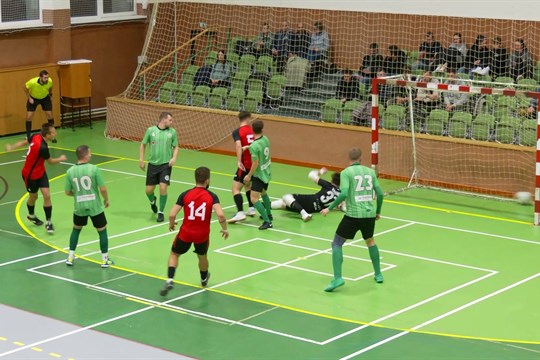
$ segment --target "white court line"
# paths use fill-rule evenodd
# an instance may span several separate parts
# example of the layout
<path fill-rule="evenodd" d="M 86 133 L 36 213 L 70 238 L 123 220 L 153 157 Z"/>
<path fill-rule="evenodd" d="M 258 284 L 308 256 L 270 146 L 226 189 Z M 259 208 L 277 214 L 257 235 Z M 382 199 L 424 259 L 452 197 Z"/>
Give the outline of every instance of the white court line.
<path fill-rule="evenodd" d="M 228 325 L 237 325 L 238 323 L 242 323 L 246 321 L 254 318 L 279 308 L 280 307 L 275 306 L 271 308 L 260 312 L 256 314 L 250 316 L 230 324 Z"/>
<path fill-rule="evenodd" d="M 395 335 L 364 348 L 357 351 L 340 359 L 341 360 L 347 360 L 373 349 L 398 338 L 405 335 L 410 333 L 412 331 L 419 329 L 456 313 L 467 308 L 492 297 L 509 290 L 531 280 L 532 280 L 540 276 L 540 273 L 538 273 L 503 288 L 479 298 L 475 300 L 465 304 L 455 309 L 445 313 L 425 322 L 418 325 L 410 329 L 410 331 L 404 331 Z"/>
<path fill-rule="evenodd" d="M 505 343 L 497 341 L 489 341 L 489 342 L 505 346 L 516 348 L 522 350 L 540 354 L 540 350 L 537 350 L 529 348 L 522 346 L 514 345 L 516 344 Z"/>
<path fill-rule="evenodd" d="M 0 229 L 0 232 L 2 232 L 18 236 L 23 237 L 32 238 L 32 237 L 26 234 L 23 234 L 10 231 L 2 229 Z"/>
<path fill-rule="evenodd" d="M 2 163 L 0 163 L 0 166 L 12 164 L 17 163 L 23 162 L 26 160 L 24 159 L 20 159 L 22 160 L 18 160 Z"/>
<path fill-rule="evenodd" d="M 128 273 L 128 274 L 118 277 L 116 277 L 112 279 L 106 280 L 92 285 L 94 286 L 102 285 L 106 283 L 107 283 L 121 279 L 129 277 L 135 275 L 135 273 Z"/>
<path fill-rule="evenodd" d="M 47 252 L 41 253 L 34 255 L 18 259 L 6 262 L 0 264 L 0 267 L 9 265 L 24 261 L 47 255 L 52 254 L 58 252 L 57 250 L 53 250 Z"/>
<path fill-rule="evenodd" d="M 12 204 L 19 202 L 19 200 L 15 200 L 11 201 L 2 203 L 0 203 L 0 207 L 1 206 Z"/>

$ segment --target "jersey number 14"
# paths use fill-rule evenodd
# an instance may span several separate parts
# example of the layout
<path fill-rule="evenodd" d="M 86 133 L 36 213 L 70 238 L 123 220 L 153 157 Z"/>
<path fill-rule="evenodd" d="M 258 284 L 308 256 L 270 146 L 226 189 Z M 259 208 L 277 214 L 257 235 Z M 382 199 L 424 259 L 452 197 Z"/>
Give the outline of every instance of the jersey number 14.
<path fill-rule="evenodd" d="M 205 220 L 206 214 L 206 204 L 205 202 L 195 209 L 195 203 L 196 202 L 192 201 L 188 204 L 189 211 L 188 220 L 195 220 L 197 216 L 198 217 L 203 221 Z"/>

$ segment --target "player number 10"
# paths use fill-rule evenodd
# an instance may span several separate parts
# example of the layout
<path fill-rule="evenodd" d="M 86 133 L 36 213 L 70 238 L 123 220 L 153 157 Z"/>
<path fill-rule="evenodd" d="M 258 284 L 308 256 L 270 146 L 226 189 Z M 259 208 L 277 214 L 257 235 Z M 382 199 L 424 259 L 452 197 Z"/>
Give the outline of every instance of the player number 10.
<path fill-rule="evenodd" d="M 77 189 L 77 191 L 81 191 L 81 187 L 85 190 L 90 190 L 92 186 L 92 182 L 90 177 L 88 176 L 84 176 L 79 179 L 80 178 L 73 178 L 73 181 Z"/>

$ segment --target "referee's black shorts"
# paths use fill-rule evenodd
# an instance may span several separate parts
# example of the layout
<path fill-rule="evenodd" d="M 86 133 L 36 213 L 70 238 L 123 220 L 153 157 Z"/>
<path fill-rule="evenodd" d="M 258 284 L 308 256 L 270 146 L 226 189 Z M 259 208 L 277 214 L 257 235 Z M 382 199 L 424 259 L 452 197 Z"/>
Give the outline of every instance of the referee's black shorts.
<path fill-rule="evenodd" d="M 336 234 L 345 239 L 354 239 L 358 231 L 361 231 L 362 237 L 364 240 L 372 238 L 374 234 L 375 224 L 375 217 L 371 218 L 353 218 L 345 215 L 338 226 Z"/>
<path fill-rule="evenodd" d="M 52 111 L 52 103 L 50 95 L 45 96 L 47 97 L 41 99 L 37 99 L 32 97 L 33 101 L 33 104 L 28 101 L 27 100 L 26 108 L 28 112 L 35 112 L 35 109 L 36 111 L 38 105 L 42 105 L 41 106 L 44 111 Z"/>

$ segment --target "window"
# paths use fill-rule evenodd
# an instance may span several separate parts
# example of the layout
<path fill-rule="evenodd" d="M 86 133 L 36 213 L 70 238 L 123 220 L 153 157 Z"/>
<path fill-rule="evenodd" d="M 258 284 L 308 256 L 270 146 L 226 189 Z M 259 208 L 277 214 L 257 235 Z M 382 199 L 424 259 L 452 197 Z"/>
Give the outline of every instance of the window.
<path fill-rule="evenodd" d="M 40 11 L 39 0 L 0 0 L 0 18 L 2 23 L 17 22 L 37 20 L 41 19 L 40 18 Z"/>
<path fill-rule="evenodd" d="M 99 17 L 117 14 L 135 14 L 135 0 L 70 0 L 71 14 L 71 18 Z"/>

